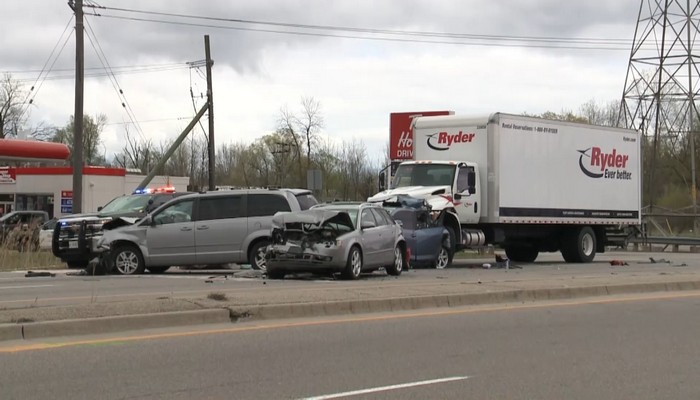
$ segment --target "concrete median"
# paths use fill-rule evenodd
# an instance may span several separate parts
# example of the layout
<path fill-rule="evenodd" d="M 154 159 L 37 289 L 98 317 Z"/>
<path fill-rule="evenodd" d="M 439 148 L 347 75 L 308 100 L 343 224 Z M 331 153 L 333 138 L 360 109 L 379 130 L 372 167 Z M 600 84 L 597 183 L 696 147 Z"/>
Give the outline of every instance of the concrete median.
<path fill-rule="evenodd" d="M 399 287 L 392 284 L 372 288 L 367 285 L 355 284 L 348 286 L 331 285 L 326 289 L 287 292 L 282 285 L 272 291 L 253 291 L 241 292 L 225 301 L 210 301 L 205 298 L 176 301 L 169 299 L 148 302 L 138 301 L 101 304 L 44 308 L 38 307 L 19 310 L 5 310 L 7 321 L 37 321 L 0 324 L 0 341 L 100 334 L 193 325 L 215 324 L 261 320 L 320 317 L 364 314 L 499 304 L 527 303 L 659 292 L 700 290 L 698 275 L 669 277 L 665 275 L 644 277 L 631 276 L 614 284 L 609 283 L 609 277 L 602 277 L 595 280 L 572 279 L 507 281 L 486 283 L 462 282 L 413 285 L 409 287 Z M 93 317 L 97 311 L 120 314 Z M 164 312 L 164 304 L 171 308 Z M 199 307 L 195 311 L 187 307 Z"/>
<path fill-rule="evenodd" d="M 25 323 L 17 326 L 21 329 L 23 339 L 36 339 L 52 337 L 100 334 L 136 330 L 207 324 L 222 323 L 230 322 L 230 315 L 228 311 L 223 309 L 205 309 L 207 310 L 188 311 L 120 316 L 96 318 Z"/>

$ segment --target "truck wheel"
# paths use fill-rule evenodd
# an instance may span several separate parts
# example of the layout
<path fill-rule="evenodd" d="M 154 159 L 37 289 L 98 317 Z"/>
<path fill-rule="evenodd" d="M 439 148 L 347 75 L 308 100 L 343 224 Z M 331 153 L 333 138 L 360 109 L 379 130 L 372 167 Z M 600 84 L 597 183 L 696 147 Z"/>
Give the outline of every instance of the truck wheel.
<path fill-rule="evenodd" d="M 530 245 L 511 245 L 505 247 L 505 252 L 507 257 L 511 260 L 517 262 L 534 262 L 537 258 L 539 253 L 538 249 L 534 246 Z"/>
<path fill-rule="evenodd" d="M 362 271 L 363 260 L 361 251 L 359 247 L 356 245 L 350 249 L 346 266 L 341 275 L 345 279 L 353 280 L 357 279 L 360 275 Z"/>
<path fill-rule="evenodd" d="M 394 252 L 394 262 L 390 265 L 385 268 L 388 275 L 398 276 L 402 273 L 404 264 L 404 253 L 400 245 L 396 245 Z"/>
<path fill-rule="evenodd" d="M 261 272 L 266 272 L 266 256 L 265 258 L 266 249 L 270 242 L 266 240 L 261 240 L 254 244 L 251 248 L 249 254 L 249 263 L 253 269 L 263 271 Z"/>
<path fill-rule="evenodd" d="M 588 263 L 594 260 L 596 252 L 596 235 L 592 228 L 587 226 L 585 227 L 573 229 L 569 234 L 565 236 L 564 241 L 561 247 L 561 253 L 566 262 L 573 263 Z"/>
<path fill-rule="evenodd" d="M 139 249 L 132 245 L 122 245 L 117 247 L 113 253 L 112 263 L 116 272 L 122 275 L 135 275 L 142 274 L 145 269 L 145 263 Z"/>

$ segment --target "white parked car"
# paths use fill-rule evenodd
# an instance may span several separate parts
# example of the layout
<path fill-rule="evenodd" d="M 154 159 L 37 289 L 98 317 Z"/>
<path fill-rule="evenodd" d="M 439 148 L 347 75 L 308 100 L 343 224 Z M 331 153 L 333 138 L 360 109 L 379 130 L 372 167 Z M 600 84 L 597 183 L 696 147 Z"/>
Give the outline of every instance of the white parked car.
<path fill-rule="evenodd" d="M 51 250 L 52 244 L 52 240 L 54 229 L 58 220 L 57 218 L 53 218 L 42 225 L 39 235 L 39 250 Z"/>

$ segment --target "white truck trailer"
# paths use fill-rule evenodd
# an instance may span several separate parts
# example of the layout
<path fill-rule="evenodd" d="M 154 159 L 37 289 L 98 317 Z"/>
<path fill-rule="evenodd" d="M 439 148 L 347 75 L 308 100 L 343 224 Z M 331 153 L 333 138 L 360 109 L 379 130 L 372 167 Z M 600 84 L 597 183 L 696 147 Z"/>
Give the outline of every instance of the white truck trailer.
<path fill-rule="evenodd" d="M 454 115 L 415 118 L 414 123 L 414 160 L 400 164 L 390 188 L 371 197 L 367 201 L 390 201 L 403 194 L 426 199 L 431 206 L 435 216 L 449 229 L 454 250 L 484 246 L 490 244 L 502 246 L 512 261 L 533 262 L 540 252 L 561 252 L 566 262 L 589 262 L 624 231 L 639 228 L 641 220 L 641 162 L 639 133 L 630 130 L 496 113 L 482 118 L 468 118 Z"/>

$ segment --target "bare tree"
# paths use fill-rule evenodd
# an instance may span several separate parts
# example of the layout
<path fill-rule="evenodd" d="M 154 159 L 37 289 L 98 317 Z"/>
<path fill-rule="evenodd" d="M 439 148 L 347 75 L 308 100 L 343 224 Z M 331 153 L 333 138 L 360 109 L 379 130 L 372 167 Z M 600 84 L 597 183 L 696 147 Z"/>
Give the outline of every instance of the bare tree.
<path fill-rule="evenodd" d="M 154 163 L 155 150 L 152 142 L 150 139 L 142 141 L 139 141 L 130 134 L 128 127 L 125 130 L 126 142 L 121 153 L 115 156 L 115 161 L 124 168 L 136 168 L 140 170 L 142 174 L 147 174 L 150 170 Z"/>
<path fill-rule="evenodd" d="M 304 167 L 308 170 L 311 166 L 313 150 L 319 139 L 319 134 L 324 124 L 322 116 L 320 103 L 311 97 L 306 97 L 301 100 L 302 111 L 298 114 L 294 114 L 287 107 L 283 107 L 280 112 L 280 117 L 278 121 L 278 132 L 282 134 L 286 144 L 294 154 L 297 164 L 297 177 L 300 187 L 304 187 L 306 182 L 306 175 Z M 305 157 L 302 157 L 303 150 Z"/>
<path fill-rule="evenodd" d="M 22 122 L 23 105 L 26 94 L 21 82 L 12 78 L 11 74 L 5 74 L 0 82 L 0 139 L 6 138 L 7 136 L 16 135 L 18 129 Z"/>

